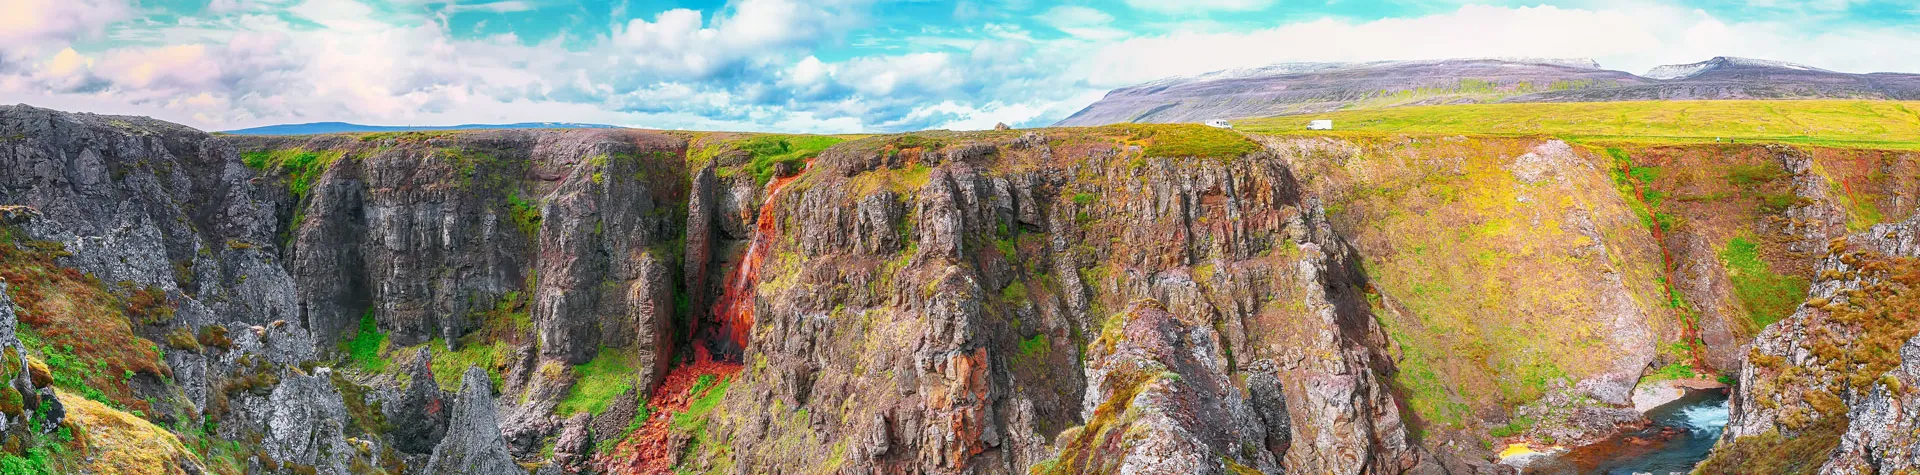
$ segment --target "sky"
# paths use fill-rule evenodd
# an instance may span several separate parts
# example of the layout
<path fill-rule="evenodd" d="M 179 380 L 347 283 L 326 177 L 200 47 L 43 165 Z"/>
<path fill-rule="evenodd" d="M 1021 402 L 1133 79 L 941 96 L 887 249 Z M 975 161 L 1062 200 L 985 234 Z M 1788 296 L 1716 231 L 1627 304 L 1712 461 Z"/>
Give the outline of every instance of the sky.
<path fill-rule="evenodd" d="M 845 133 L 1047 125 L 1074 113 L 1112 89 L 1163 78 L 1292 61 L 1365 61 L 1478 57 L 1591 58 L 1610 69 L 1642 73 L 1655 66 L 1737 56 L 1789 61 L 1846 72 L 1920 71 L 1920 2 L 1872 0 L 1509 1 L 1399 0 L 687 0 L 0 0 L 0 104 L 20 103 L 72 111 L 151 116 L 213 131 L 275 124 L 338 121 L 377 125 L 446 125 L 471 123 L 578 122 L 661 129 Z"/>

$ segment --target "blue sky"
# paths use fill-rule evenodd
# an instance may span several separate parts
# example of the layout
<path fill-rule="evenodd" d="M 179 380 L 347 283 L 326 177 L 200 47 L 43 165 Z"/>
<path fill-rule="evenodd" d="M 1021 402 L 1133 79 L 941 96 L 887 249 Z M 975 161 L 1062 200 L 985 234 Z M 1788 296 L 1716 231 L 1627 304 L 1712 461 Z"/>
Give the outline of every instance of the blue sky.
<path fill-rule="evenodd" d="M 1124 0 L 1090 1 L 990 0 L 0 0 L 0 102 L 104 113 L 151 115 L 212 131 L 293 122 L 340 121 L 389 125 L 543 121 L 588 122 L 667 129 L 846 132 L 1045 125 L 1072 113 L 1114 88 L 1167 77 L 1290 61 L 1358 61 L 1468 57 L 1582 57 L 1637 74 L 1660 64 L 1690 63 L 1721 55 L 1777 59 L 1844 71 L 1920 71 L 1920 8 L 1911 3 L 1870 0 L 1519 1 L 1391 0 Z"/>

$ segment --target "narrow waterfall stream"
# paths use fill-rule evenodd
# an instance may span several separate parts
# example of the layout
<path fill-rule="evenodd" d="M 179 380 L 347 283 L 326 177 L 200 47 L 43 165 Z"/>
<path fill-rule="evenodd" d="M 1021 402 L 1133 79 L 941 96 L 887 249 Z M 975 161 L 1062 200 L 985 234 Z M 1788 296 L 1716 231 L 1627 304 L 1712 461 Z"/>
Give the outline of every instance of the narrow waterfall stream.
<path fill-rule="evenodd" d="M 750 336 L 754 318 L 755 290 L 761 269 L 771 249 L 777 230 L 775 204 L 781 190 L 803 175 L 812 163 L 808 161 L 805 168 L 790 176 L 774 178 L 757 217 L 753 236 L 740 263 L 728 276 L 724 283 L 723 294 L 713 308 L 713 317 L 719 325 L 709 330 L 713 332 L 707 340 L 713 346 L 713 356 L 737 363 Z"/>

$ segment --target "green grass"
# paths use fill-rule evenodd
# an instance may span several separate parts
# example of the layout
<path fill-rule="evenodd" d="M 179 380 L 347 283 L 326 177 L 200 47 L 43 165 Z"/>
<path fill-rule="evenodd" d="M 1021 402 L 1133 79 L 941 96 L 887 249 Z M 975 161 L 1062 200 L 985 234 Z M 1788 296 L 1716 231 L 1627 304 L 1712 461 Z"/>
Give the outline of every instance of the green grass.
<path fill-rule="evenodd" d="M 1003 301 L 1010 303 L 1022 303 L 1028 301 L 1028 289 L 1024 283 L 1016 280 L 1002 290 L 1002 295 Z"/>
<path fill-rule="evenodd" d="M 577 380 L 556 409 L 557 415 L 568 416 L 581 412 L 587 412 L 596 416 L 605 410 L 615 399 L 634 387 L 634 371 L 627 355 L 615 349 L 602 348 L 595 358 L 574 368 Z"/>
<path fill-rule="evenodd" d="M 436 383 L 445 390 L 458 392 L 466 368 L 477 366 L 487 370 L 490 378 L 496 387 L 501 383 L 501 376 L 497 368 L 510 350 L 505 342 L 496 341 L 479 344 L 465 344 L 458 349 L 450 352 L 444 350 L 445 340 L 436 338 L 428 343 L 434 352 L 431 368 Z"/>
<path fill-rule="evenodd" d="M 289 188 L 297 199 L 304 199 L 310 191 L 312 185 L 325 171 L 331 165 L 344 155 L 344 151 L 333 151 L 315 152 L 298 149 L 282 149 L 278 150 L 246 152 L 241 155 L 243 163 L 253 169 L 272 172 L 283 172 L 287 175 Z"/>
<path fill-rule="evenodd" d="M 1646 381 L 1657 381 L 1692 378 L 1696 375 L 1693 367 L 1685 362 L 1674 362 L 1663 367 L 1648 375 L 1643 378 Z"/>
<path fill-rule="evenodd" d="M 1535 425 L 1536 421 L 1532 417 L 1516 416 L 1509 421 L 1506 425 L 1492 429 L 1489 433 L 1492 436 L 1501 438 L 1515 436 L 1524 433 Z"/>
<path fill-rule="evenodd" d="M 1752 329 L 1763 328 L 1790 315 L 1805 298 L 1809 285 L 1806 278 L 1778 274 L 1772 271 L 1766 261 L 1760 259 L 1760 245 L 1745 237 L 1732 238 L 1720 253 L 1720 257 L 1725 265 L 1735 294 L 1746 308 Z"/>
<path fill-rule="evenodd" d="M 360 321 L 357 334 L 349 340 L 339 343 L 339 347 L 351 366 L 369 372 L 377 373 L 385 371 L 390 363 L 381 353 L 387 342 L 387 336 L 379 330 L 372 310 L 369 309 Z"/>
<path fill-rule="evenodd" d="M 1046 357 L 1050 347 L 1050 342 L 1046 333 L 1037 334 L 1030 338 L 1020 341 L 1018 345 L 1019 354 L 1016 360 L 1024 362 L 1027 361 L 1043 361 Z"/>
<path fill-rule="evenodd" d="M 1109 130 L 1124 134 L 1130 141 L 1144 142 L 1142 153 L 1149 157 L 1187 157 L 1223 159 L 1240 157 L 1260 150 L 1261 146 L 1239 133 L 1229 130 L 1191 124 L 1121 124 L 1104 127 Z"/>
<path fill-rule="evenodd" d="M 732 380 L 718 379 L 711 375 L 703 375 L 689 392 L 700 395 L 693 400 L 686 411 L 672 415 L 671 427 L 675 432 L 698 434 L 704 430 L 709 414 L 723 400 Z"/>
<path fill-rule="evenodd" d="M 847 139 L 835 136 L 799 135 L 756 135 L 744 140 L 715 146 L 695 154 L 708 157 L 717 156 L 728 148 L 744 151 L 750 156 L 749 161 L 735 169 L 722 170 L 719 174 L 726 175 L 739 171 L 751 174 L 758 181 L 763 183 L 771 179 L 780 165 L 789 163 L 797 165 L 813 158 L 826 149 Z"/>
<path fill-rule="evenodd" d="M 1425 134 L 1476 134 L 1510 136 L 1554 136 L 1583 141 L 1611 141 L 1667 143 L 1712 143 L 1716 138 L 1856 148 L 1920 150 L 1920 117 L 1907 111 L 1920 106 L 1920 102 L 1840 100 L 1795 100 L 1791 101 L 1662 101 L 1575 103 L 1485 104 L 1405 107 L 1242 120 L 1234 123 L 1241 130 L 1262 133 L 1340 135 L 1386 132 Z M 1304 132 L 1308 120 L 1333 119 L 1336 132 Z"/>
<path fill-rule="evenodd" d="M 510 216 L 516 226 L 523 232 L 530 236 L 538 234 L 541 218 L 539 203 L 522 197 L 518 190 L 513 190 L 508 196 L 508 201 Z"/>
<path fill-rule="evenodd" d="M 0 452 L 0 473 L 24 475 L 52 475 L 57 473 L 52 467 L 45 450 L 37 447 L 25 449 L 26 456 L 21 456 L 10 453 Z"/>

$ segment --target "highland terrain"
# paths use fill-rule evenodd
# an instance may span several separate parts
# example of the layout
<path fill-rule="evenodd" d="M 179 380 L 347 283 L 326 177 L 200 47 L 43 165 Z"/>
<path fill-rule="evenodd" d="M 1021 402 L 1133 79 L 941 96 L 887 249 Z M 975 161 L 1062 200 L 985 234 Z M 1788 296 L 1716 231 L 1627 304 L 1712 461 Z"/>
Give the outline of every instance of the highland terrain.
<path fill-rule="evenodd" d="M 1562 63 L 1529 65 L 1514 78 L 1618 83 L 1527 92 L 1528 103 L 1426 105 L 1285 116 L 1254 108 L 1230 130 L 1191 124 L 1114 123 L 1083 127 L 841 136 L 664 131 L 616 128 L 404 131 L 274 136 L 212 134 L 152 119 L 0 106 L 0 415 L 0 470 L 9 473 L 427 474 L 722 473 L 1516 473 L 1528 455 L 1598 444 L 1648 423 L 1647 410 L 1697 388 L 1726 393 L 1728 420 L 1701 473 L 1897 473 L 1919 469 L 1920 347 L 1920 103 L 1871 99 L 1575 102 L 1570 97 L 1668 97 L 1677 80 L 1720 97 L 1756 97 L 1752 62 L 1723 61 L 1646 78 Z M 1142 87 L 1170 90 L 1289 74 L 1334 84 L 1366 84 L 1348 66 L 1292 66 Z M 1337 131 L 1302 131 L 1308 118 L 1340 123 Z M 1820 80 L 1806 90 L 1858 92 Z"/>

